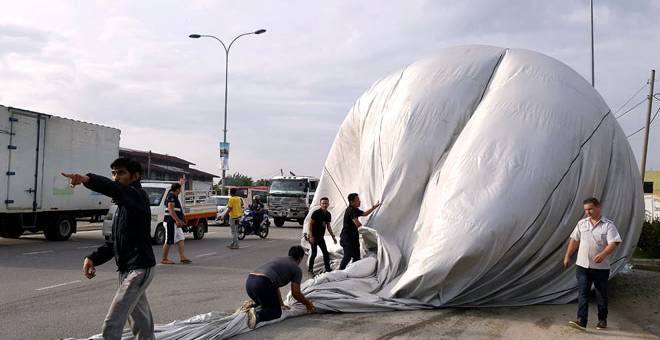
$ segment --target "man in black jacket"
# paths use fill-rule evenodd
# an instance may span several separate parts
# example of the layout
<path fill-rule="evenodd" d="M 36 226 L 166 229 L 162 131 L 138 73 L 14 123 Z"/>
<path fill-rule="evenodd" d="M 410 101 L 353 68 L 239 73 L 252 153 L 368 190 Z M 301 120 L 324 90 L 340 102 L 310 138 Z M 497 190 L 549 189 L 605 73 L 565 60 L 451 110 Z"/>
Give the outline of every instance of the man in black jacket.
<path fill-rule="evenodd" d="M 102 333 L 104 339 L 120 339 L 127 319 L 134 335 L 138 339 L 154 339 L 153 320 L 145 292 L 153 278 L 153 270 L 155 259 L 151 245 L 150 230 L 151 213 L 147 194 L 143 191 L 139 182 L 142 171 L 140 164 L 128 158 L 118 158 L 111 165 L 113 180 L 94 174 L 61 174 L 70 179 L 72 187 L 82 184 L 89 189 L 113 198 L 118 207 L 113 220 L 111 239 L 84 259 L 83 272 L 88 279 L 95 277 L 96 267 L 114 258 L 119 271 L 119 286 L 104 321 Z"/>

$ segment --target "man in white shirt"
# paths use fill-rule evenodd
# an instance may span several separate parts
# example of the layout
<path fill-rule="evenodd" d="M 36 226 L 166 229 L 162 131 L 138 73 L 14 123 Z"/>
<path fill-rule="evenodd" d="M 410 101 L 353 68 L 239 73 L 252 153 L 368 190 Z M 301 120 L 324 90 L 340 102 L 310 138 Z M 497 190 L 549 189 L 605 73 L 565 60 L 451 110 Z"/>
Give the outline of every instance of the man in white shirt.
<path fill-rule="evenodd" d="M 613 222 L 601 216 L 601 204 L 597 198 L 589 198 L 583 201 L 583 206 L 586 217 L 578 222 L 571 236 L 563 262 L 564 268 L 568 268 L 571 263 L 571 258 L 576 249 L 578 250 L 576 265 L 576 275 L 578 286 L 578 305 L 577 320 L 570 321 L 568 325 L 585 331 L 588 319 L 588 300 L 590 291 L 593 284 L 597 293 L 598 313 L 598 320 L 597 329 L 605 329 L 607 325 L 607 287 L 610 269 L 610 262 L 609 257 L 616 249 L 618 245 L 622 240 Z"/>

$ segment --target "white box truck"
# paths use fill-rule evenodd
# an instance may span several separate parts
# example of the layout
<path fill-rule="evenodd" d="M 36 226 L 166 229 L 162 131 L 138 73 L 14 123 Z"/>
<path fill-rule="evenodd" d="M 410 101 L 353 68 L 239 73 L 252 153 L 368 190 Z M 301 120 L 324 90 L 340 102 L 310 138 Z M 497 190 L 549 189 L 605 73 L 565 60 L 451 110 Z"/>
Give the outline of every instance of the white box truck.
<path fill-rule="evenodd" d="M 68 179 L 62 176 L 61 172 L 90 172 L 105 175 L 110 173 L 109 164 L 118 157 L 120 130 L 113 128 L 82 122 L 41 113 L 0 105 L 0 237 L 18 238 L 26 231 L 36 232 L 42 229 L 47 240 L 67 240 L 76 230 L 76 218 L 106 215 L 112 201 L 107 197 L 93 192 L 83 187 L 71 188 Z"/>

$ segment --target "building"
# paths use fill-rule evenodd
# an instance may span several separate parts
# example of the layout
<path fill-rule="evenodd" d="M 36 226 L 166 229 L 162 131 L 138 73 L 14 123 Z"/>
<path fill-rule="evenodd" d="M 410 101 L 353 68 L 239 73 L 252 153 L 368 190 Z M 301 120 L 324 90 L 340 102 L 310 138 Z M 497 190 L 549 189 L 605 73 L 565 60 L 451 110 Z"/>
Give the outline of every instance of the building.
<path fill-rule="evenodd" d="M 645 177 L 644 181 L 647 182 L 652 182 L 653 184 L 653 190 L 652 194 L 657 195 L 655 196 L 660 196 L 660 171 L 658 170 L 649 170 L 645 172 Z"/>
<path fill-rule="evenodd" d="M 136 150 L 127 148 L 120 148 L 119 153 L 120 157 L 125 157 L 133 159 L 137 161 L 142 165 L 144 173 L 143 180 L 177 181 L 182 177 L 186 178 L 185 190 L 212 190 L 213 178 L 219 176 L 189 167 L 196 164 L 174 156 L 147 151 Z"/>

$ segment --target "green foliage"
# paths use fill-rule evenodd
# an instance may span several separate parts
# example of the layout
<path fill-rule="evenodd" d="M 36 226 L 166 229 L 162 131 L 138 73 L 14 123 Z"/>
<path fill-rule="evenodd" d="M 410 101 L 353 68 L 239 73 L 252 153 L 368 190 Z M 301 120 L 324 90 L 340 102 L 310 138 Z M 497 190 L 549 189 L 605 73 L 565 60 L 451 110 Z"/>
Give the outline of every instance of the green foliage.
<path fill-rule="evenodd" d="M 226 186 L 252 186 L 253 184 L 253 179 L 250 177 L 246 175 L 237 172 L 233 174 L 226 177 Z"/>
<path fill-rule="evenodd" d="M 271 181 L 267 179 L 260 179 L 256 181 L 254 185 L 257 186 L 269 186 L 271 185 Z"/>
<path fill-rule="evenodd" d="M 660 258 L 660 220 L 656 220 L 652 222 L 645 221 L 643 225 L 642 230 L 638 244 L 638 248 L 651 257 Z"/>

